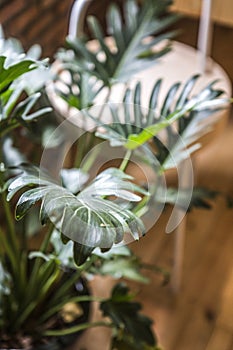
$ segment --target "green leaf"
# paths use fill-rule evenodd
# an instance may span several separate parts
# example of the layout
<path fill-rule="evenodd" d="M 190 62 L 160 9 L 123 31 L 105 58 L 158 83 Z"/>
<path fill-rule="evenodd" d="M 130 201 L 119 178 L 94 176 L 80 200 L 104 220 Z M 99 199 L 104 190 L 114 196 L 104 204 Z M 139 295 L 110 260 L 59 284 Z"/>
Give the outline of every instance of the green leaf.
<path fill-rule="evenodd" d="M 25 53 L 20 41 L 15 38 L 11 38 L 5 39 L 3 34 L 1 38 L 0 56 L 5 57 L 4 66 L 5 69 L 11 68 L 9 72 L 11 75 L 13 71 L 11 67 L 14 66 L 14 71 L 17 66 L 17 64 L 21 64 L 18 68 L 26 68 L 22 66 L 22 64 L 22 62 L 31 62 L 31 64 L 26 71 L 22 71 L 18 70 L 17 76 L 12 76 L 13 80 L 12 81 L 18 80 L 16 85 L 20 84 L 20 85 L 27 94 L 31 94 L 37 91 L 44 86 L 47 81 L 51 79 L 51 75 L 49 70 L 47 68 L 47 59 L 41 61 L 39 60 L 42 51 L 40 46 L 37 44 L 34 45 Z"/>
<path fill-rule="evenodd" d="M 186 189 L 168 188 L 166 193 L 160 192 L 159 189 L 156 191 L 155 198 L 156 202 L 165 203 L 176 205 L 182 209 L 187 210 L 187 204 L 188 204 L 188 210 L 195 208 L 210 209 L 211 205 L 210 201 L 214 199 L 218 194 L 218 192 L 204 188 L 199 188 L 197 187 L 193 189 L 192 193 L 191 202 L 190 200 L 190 189 Z M 190 201 L 190 203 L 187 203 L 187 201 Z"/>
<path fill-rule="evenodd" d="M 127 82 L 137 72 L 143 67 L 145 69 L 151 66 L 160 57 L 170 50 L 169 44 L 165 42 L 162 48 L 154 45 L 167 38 L 171 37 L 171 33 L 159 36 L 156 39 L 144 40 L 166 29 L 169 25 L 175 21 L 176 16 L 167 14 L 168 5 L 170 5 L 170 1 L 165 1 L 159 0 L 155 3 L 151 0 L 145 1 L 140 9 L 135 0 L 126 0 L 124 4 L 124 17 L 116 4 L 111 4 L 108 9 L 106 18 L 107 24 L 107 36 L 111 36 L 114 43 L 114 50 L 105 39 L 103 30 L 98 20 L 93 16 L 88 18 L 89 28 L 93 38 L 97 40 L 99 48 L 93 52 L 85 43 L 83 39 L 76 38 L 74 39 L 67 38 L 68 46 L 75 52 L 75 58 L 71 58 L 81 70 L 85 70 L 96 76 L 98 79 L 102 79 L 106 86 L 110 86 L 116 82 Z"/>
<path fill-rule="evenodd" d="M 101 126 L 96 133 L 98 137 L 109 140 L 111 146 L 118 146 L 122 145 L 127 148 L 133 150 L 140 147 L 152 139 L 156 148 L 155 155 L 161 165 L 161 169 L 165 170 L 175 167 L 192 153 L 201 147 L 197 142 L 200 137 L 209 132 L 212 126 L 216 121 L 217 112 L 221 109 L 225 108 L 229 105 L 230 100 L 226 98 L 219 98 L 224 92 L 214 87 L 216 80 L 208 85 L 201 91 L 195 95 L 191 95 L 192 90 L 199 76 L 195 75 L 186 82 L 180 92 L 180 83 L 175 83 L 168 91 L 162 103 L 158 102 L 162 83 L 161 79 L 155 82 L 154 86 L 149 96 L 149 102 L 147 108 L 142 101 L 142 91 L 141 84 L 137 83 L 135 87 L 127 89 L 122 100 L 124 107 L 122 110 L 122 104 L 109 105 L 111 116 L 111 123 L 107 124 L 91 115 L 91 110 L 86 115 L 94 121 L 97 127 Z M 142 104 L 145 108 L 141 108 Z M 163 131 L 162 135 L 159 134 Z"/>
<path fill-rule="evenodd" d="M 34 93 L 43 86 L 48 79 L 50 79 L 50 74 L 46 65 L 48 60 L 38 60 L 38 54 L 40 54 L 40 50 L 37 45 L 29 51 L 28 54 L 24 53 L 22 46 L 17 39 L 7 39 L 1 38 L 0 57 L 0 121 L 1 123 L 0 136 L 5 136 L 10 131 L 16 128 L 20 125 L 27 126 L 27 123 L 51 111 L 51 108 L 47 107 L 35 110 L 35 105 L 38 101 L 40 97 L 40 93 Z M 25 98 L 24 91 L 29 96 Z"/>
<path fill-rule="evenodd" d="M 146 349 L 146 345 L 147 346 L 152 348 L 156 346 L 156 340 L 151 328 L 153 322 L 147 317 L 140 313 L 141 307 L 139 303 L 132 301 L 132 296 L 129 295 L 129 291 L 128 287 L 124 283 L 120 283 L 113 288 L 111 298 L 102 302 L 100 306 L 104 316 L 109 317 L 112 321 L 117 331 L 117 340 L 131 346 L 130 350 L 131 349 L 139 350 Z"/>
<path fill-rule="evenodd" d="M 6 65 L 7 61 L 7 57 L 3 56 L 0 56 L 0 93 L 2 93 L 11 83 L 24 74 L 34 69 L 36 69 L 37 66 L 35 61 L 34 60 L 24 59 L 22 57 L 20 62 L 18 62 L 18 58 L 16 62 L 17 63 L 11 63 L 10 65 Z"/>
<path fill-rule="evenodd" d="M 52 111 L 52 107 L 45 107 L 40 109 L 36 111 L 31 112 L 32 109 L 41 96 L 41 93 L 38 92 L 29 96 L 29 97 L 22 101 L 18 103 L 18 104 L 15 108 L 13 115 L 13 117 L 14 117 L 20 120 L 27 121 L 31 121 L 43 115 Z"/>
<path fill-rule="evenodd" d="M 94 248 L 95 247 L 90 247 L 86 245 L 77 243 L 78 242 L 74 242 L 73 247 L 73 257 L 75 262 L 77 266 L 83 265 L 91 254 L 93 252 Z"/>
<path fill-rule="evenodd" d="M 54 259 L 54 255 L 47 255 L 44 253 L 40 251 L 32 251 L 31 253 L 30 251 L 29 258 L 30 259 L 40 258 L 47 262 L 51 260 L 51 258 Z"/>
<path fill-rule="evenodd" d="M 130 257 L 132 253 L 131 252 L 127 246 L 117 245 L 105 252 L 103 252 L 98 248 L 95 249 L 93 253 L 94 254 L 98 256 L 102 259 L 106 260 L 114 258 L 118 256 L 119 257 Z"/>
<path fill-rule="evenodd" d="M 144 276 L 143 275 L 140 270 L 141 269 L 140 262 L 136 257 L 132 255 L 130 256 L 122 256 L 122 257 L 118 255 L 119 256 L 115 256 L 115 258 L 103 260 L 102 265 L 97 268 L 97 272 L 102 275 L 109 275 L 119 279 L 120 278 L 127 278 L 127 279 L 142 283 L 148 283 L 149 279 Z"/>

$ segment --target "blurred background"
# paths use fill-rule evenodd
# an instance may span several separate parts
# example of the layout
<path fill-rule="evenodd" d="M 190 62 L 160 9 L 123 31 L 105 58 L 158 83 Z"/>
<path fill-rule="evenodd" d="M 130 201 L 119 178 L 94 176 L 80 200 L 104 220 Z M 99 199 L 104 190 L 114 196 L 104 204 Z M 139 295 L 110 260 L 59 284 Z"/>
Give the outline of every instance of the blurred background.
<path fill-rule="evenodd" d="M 212 209 L 208 210 L 195 209 L 187 215 L 187 221 L 185 251 L 182 284 L 180 291 L 175 295 L 168 285 L 163 286 L 161 276 L 150 275 L 152 283 L 144 286 L 135 286 L 139 298 L 144 304 L 144 311 L 155 320 L 155 328 L 161 344 L 165 350 L 233 350 L 233 209 L 228 206 L 226 196 L 233 196 L 233 118 L 231 112 L 227 121 L 219 136 L 213 139 L 211 143 L 195 156 L 196 184 L 221 192 L 212 205 Z M 43 51 L 43 57 L 50 57 L 52 62 L 54 52 L 64 44 L 68 29 L 69 16 L 73 0 L 62 1 L 58 0 L 0 0 L 0 20 L 6 37 L 13 36 L 21 40 L 25 49 L 36 43 L 41 44 Z M 211 55 L 224 69 L 233 83 L 233 0 L 215 0 L 213 11 L 213 43 Z M 174 235 L 165 234 L 165 227 L 170 214 L 168 208 L 164 213 L 148 235 L 138 243 L 133 243 L 132 248 L 148 263 L 153 263 L 169 271 L 173 263 Z M 195 47 L 197 42 L 201 1 L 196 0 L 190 1 L 177 0 L 172 8 L 182 14 L 181 19 L 176 23 L 175 27 L 181 30 L 176 40 Z M 73 349 L 101 350 L 108 349 L 108 334 L 97 330 L 89 331 Z M 103 20 L 104 10 L 109 1 L 102 0 L 92 2 L 88 12 L 94 14 Z M 102 294 L 106 285 L 112 281 L 96 281 L 96 293 Z"/>

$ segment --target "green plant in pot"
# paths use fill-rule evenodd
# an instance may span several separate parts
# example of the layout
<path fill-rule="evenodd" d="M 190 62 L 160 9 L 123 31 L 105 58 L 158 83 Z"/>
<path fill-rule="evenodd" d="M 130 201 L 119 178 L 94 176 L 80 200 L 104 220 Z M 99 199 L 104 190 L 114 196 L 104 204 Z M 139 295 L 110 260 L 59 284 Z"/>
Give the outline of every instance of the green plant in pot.
<path fill-rule="evenodd" d="M 8 349 L 17 348 L 32 349 L 63 348 L 81 331 L 88 328 L 103 325 L 113 330 L 112 349 L 158 349 L 157 339 L 152 330 L 152 321 L 141 313 L 141 305 L 135 301 L 127 286 L 121 282 L 115 285 L 108 299 L 97 299 L 104 318 L 101 322 L 90 322 L 88 316 L 91 301 L 97 301 L 88 290 L 86 279 L 91 275 L 99 274 L 145 282 L 146 278 L 142 274 L 143 264 L 124 243 L 138 239 L 145 233 L 145 216 L 150 208 L 174 201 L 174 192 L 164 197 L 162 181 L 165 171 L 175 166 L 170 157 L 176 157 L 176 165 L 197 149 L 192 145 L 204 131 L 202 122 L 222 107 L 226 100 L 218 98 L 222 93 L 211 84 L 194 97 L 190 93 L 198 77 L 192 77 L 178 93 L 178 85 L 171 86 L 160 108 L 158 102 L 161 81 L 156 81 L 146 110 L 141 108 L 141 87 L 140 82 L 130 88 L 129 82 L 142 65 L 148 66 L 170 49 L 170 45 L 166 43 L 162 49 L 154 51 L 154 46 L 172 34 L 151 35 L 164 29 L 174 20 L 173 16 L 163 16 L 170 2 L 156 1 L 157 6 L 148 0 L 140 9 L 135 1 L 129 0 L 125 4 L 123 17 L 115 4 L 110 6 L 107 16 L 108 28 L 117 49 L 113 51 L 104 40 L 101 27 L 95 18 L 89 18 L 90 29 L 98 44 L 98 51 L 93 53 L 88 46 L 88 38 L 68 40 L 68 48 L 57 53 L 63 69 L 69 77 L 69 82 L 65 84 L 61 75 L 55 77 L 62 87 L 57 93 L 85 119 L 94 123 L 94 128 L 83 134 L 72 147 L 70 159 L 74 160 L 69 169 L 62 169 L 54 176 L 50 171 L 40 165 L 45 153 L 57 143 L 61 151 L 66 139 L 51 119 L 51 107 L 45 106 L 40 107 L 41 95 L 45 96 L 44 84 L 52 77 L 46 62 L 39 60 L 36 46 L 23 56 L 19 42 L 1 39 L 0 64 L 0 102 L 1 166 L 0 170 L 1 190 L 0 269 L 0 347 Z M 121 161 L 95 173 L 96 162 L 99 156 L 98 151 L 107 144 L 101 140 L 107 140 L 109 147 L 120 147 L 125 155 Z M 128 166 L 135 157 L 155 174 L 156 182 L 149 187 L 144 182 L 137 184 L 133 176 L 127 173 Z M 107 111 L 100 107 L 97 118 L 93 110 L 94 101 L 105 91 L 106 95 L 104 102 L 111 120 L 108 124 L 101 118 Z M 124 92 L 122 102 L 124 109 L 110 103 L 112 88 L 120 83 Z M 172 128 L 173 123 L 177 123 L 182 142 Z M 167 144 L 163 143 L 159 134 L 163 130 L 167 136 Z M 53 134 L 46 146 L 43 154 L 44 139 L 48 140 L 48 134 Z M 203 205 L 203 200 L 196 197 L 194 204 Z M 195 126 L 197 132 L 193 135 L 190 130 Z M 180 195 L 180 205 L 184 204 Z M 135 14 L 132 21 L 131 13 Z"/>

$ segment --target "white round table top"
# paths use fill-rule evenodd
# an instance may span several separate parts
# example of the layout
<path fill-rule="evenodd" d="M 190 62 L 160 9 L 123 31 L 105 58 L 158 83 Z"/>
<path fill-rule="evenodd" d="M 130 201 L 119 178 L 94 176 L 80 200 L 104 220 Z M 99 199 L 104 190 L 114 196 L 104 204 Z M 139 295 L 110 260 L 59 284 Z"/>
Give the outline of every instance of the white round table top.
<path fill-rule="evenodd" d="M 200 73 L 200 55 L 198 51 L 187 45 L 174 41 L 172 45 L 172 50 L 157 61 L 155 63 L 151 68 L 144 70 L 142 61 L 142 70 L 134 76 L 131 84 L 134 84 L 140 80 L 142 84 L 142 107 L 147 107 L 150 94 L 156 80 L 163 78 L 160 94 L 160 100 L 162 101 L 169 89 L 174 83 L 181 82 L 185 83 L 190 77 L 196 74 L 201 74 L 193 90 L 194 94 L 201 90 L 201 89 L 209 83 L 215 80 L 219 80 L 214 87 L 224 90 L 227 98 L 231 96 L 231 83 L 226 73 L 221 66 L 211 59 L 208 59 L 208 64 L 209 70 L 203 74 Z M 84 122 L 77 109 L 69 107 L 64 100 L 55 94 L 53 90 L 48 93 L 54 107 L 64 118 L 68 118 L 79 127 L 90 130 L 94 126 L 92 122 Z M 113 87 L 110 100 L 114 103 L 121 103 L 124 90 L 121 83 Z M 100 106 L 96 109 L 97 113 L 100 109 L 107 91 L 103 90 L 97 97 L 94 102 L 94 106 Z M 228 111 L 221 111 L 219 115 L 220 124 L 223 124 L 226 120 L 228 116 Z M 90 45 L 95 45 L 95 43 L 90 42 Z M 56 66 L 56 62 L 53 64 Z"/>

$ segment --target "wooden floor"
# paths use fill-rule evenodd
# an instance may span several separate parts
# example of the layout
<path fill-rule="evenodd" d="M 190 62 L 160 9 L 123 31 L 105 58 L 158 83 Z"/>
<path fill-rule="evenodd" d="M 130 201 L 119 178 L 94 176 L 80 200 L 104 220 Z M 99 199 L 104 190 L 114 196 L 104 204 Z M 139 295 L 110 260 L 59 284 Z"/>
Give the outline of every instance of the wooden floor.
<path fill-rule="evenodd" d="M 154 320 L 154 328 L 158 336 L 159 342 L 164 350 L 233 350 L 233 210 L 227 207 L 224 196 L 220 196 L 214 203 L 212 210 L 195 210 L 187 215 L 187 226 L 185 258 L 181 291 L 176 296 L 171 290 L 170 286 L 161 286 L 162 277 L 150 274 L 151 283 L 147 285 L 131 285 L 138 293 L 138 298 L 144 305 L 144 312 Z M 233 116 L 220 138 L 203 150 L 196 158 L 196 181 L 198 185 L 209 187 L 233 196 Z M 160 218 L 155 227 L 139 243 L 135 243 L 130 247 L 147 262 L 152 263 L 171 270 L 173 262 L 174 234 L 165 234 L 165 227 L 171 212 L 167 210 Z M 221 63 L 233 81 L 233 58 L 229 48 L 230 42 L 232 48 L 233 31 L 226 28 L 216 28 L 216 33 L 213 52 L 216 60 Z M 86 332 L 72 350 L 109 350 L 109 333 L 103 329 L 93 329 Z M 110 278 L 102 279 L 98 278 L 93 283 L 93 289 L 97 295 L 106 296 L 113 282 Z M 196 33 L 194 24 L 189 21 L 183 20 L 182 24 L 186 29 L 181 36 L 180 40 L 190 44 L 194 43 Z M 227 40 L 222 40 L 223 36 Z M 99 317 L 98 312 L 95 317 Z"/>

